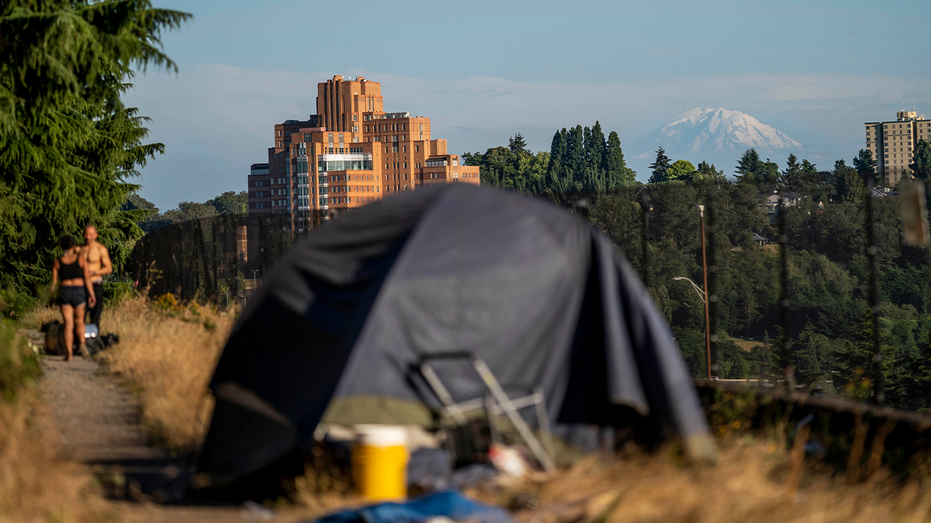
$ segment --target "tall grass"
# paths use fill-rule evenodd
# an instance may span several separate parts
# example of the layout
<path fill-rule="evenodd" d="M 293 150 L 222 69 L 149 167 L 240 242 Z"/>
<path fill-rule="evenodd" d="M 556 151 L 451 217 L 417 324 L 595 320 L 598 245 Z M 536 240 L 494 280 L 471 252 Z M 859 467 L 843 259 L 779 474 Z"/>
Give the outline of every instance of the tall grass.
<path fill-rule="evenodd" d="M 523 500 L 516 519 L 523 521 L 595 520 L 616 523 L 657 521 L 698 523 L 777 522 L 863 523 L 870 522 L 922 522 L 928 520 L 931 507 L 931 490 L 928 480 L 915 478 L 903 483 L 880 473 L 863 483 L 849 484 L 843 475 L 836 475 L 814 463 L 804 464 L 804 453 L 782 450 L 770 442 L 723 441 L 720 459 L 715 465 L 687 465 L 671 453 L 623 453 L 620 458 L 592 457 L 537 484 L 522 483 L 500 491 L 477 491 L 474 495 L 488 502 L 514 506 L 513 499 Z M 527 499 L 532 499 L 533 511 L 527 508 Z"/>
<path fill-rule="evenodd" d="M 0 523 L 21 523 L 44 522 L 77 523 L 109 520 L 110 514 L 102 499 L 94 489 L 89 475 L 75 463 L 64 461 L 57 457 L 57 443 L 54 437 L 57 432 L 40 404 L 36 379 L 40 372 L 36 353 L 16 332 L 17 325 L 7 321 L 0 321 L 0 416 Z"/>
<path fill-rule="evenodd" d="M 205 432 L 212 406 L 212 397 L 207 392 L 207 386 L 217 359 L 234 321 L 234 315 L 196 304 L 178 305 L 170 294 L 153 301 L 139 296 L 128 298 L 104 311 L 102 322 L 105 331 L 120 335 L 120 343 L 110 350 L 101 353 L 101 359 L 111 371 L 127 378 L 141 398 L 143 422 L 155 442 L 174 450 L 185 452 L 197 447 Z"/>

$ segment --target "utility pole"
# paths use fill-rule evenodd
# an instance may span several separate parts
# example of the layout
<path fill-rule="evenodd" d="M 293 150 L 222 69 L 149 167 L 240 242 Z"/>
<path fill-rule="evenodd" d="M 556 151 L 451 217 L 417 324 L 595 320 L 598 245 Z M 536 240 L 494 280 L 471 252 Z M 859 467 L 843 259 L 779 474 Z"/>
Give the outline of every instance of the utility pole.
<path fill-rule="evenodd" d="M 706 379 L 711 380 L 711 344 L 710 323 L 709 303 L 708 296 L 708 275 L 705 238 L 704 205 L 698 205 L 700 213 L 701 231 L 702 262 L 703 270 L 703 283 L 705 323 L 706 359 Z"/>

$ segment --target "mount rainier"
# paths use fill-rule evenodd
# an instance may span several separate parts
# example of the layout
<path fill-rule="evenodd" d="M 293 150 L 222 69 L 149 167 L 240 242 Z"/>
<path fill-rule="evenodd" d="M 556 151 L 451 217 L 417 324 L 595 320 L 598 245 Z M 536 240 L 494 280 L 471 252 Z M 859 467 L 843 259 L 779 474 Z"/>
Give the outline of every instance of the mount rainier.
<path fill-rule="evenodd" d="M 639 153 L 634 158 L 643 159 L 653 159 L 657 148 L 663 147 L 671 159 L 684 158 L 697 163 L 703 160 L 712 160 L 723 156 L 737 158 L 747 149 L 752 147 L 762 153 L 792 149 L 800 150 L 802 145 L 785 134 L 745 113 L 723 109 L 696 108 L 681 113 L 664 125 L 650 133 L 636 143 L 635 150 Z"/>

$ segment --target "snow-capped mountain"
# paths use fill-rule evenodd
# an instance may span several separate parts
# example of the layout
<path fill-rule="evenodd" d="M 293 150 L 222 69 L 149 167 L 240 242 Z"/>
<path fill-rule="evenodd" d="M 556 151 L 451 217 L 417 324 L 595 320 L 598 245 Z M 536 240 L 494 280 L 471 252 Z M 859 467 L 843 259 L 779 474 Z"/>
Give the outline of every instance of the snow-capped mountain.
<path fill-rule="evenodd" d="M 783 133 L 745 113 L 723 109 L 697 108 L 682 112 L 663 126 L 655 130 L 636 143 L 637 159 L 654 159 L 656 149 L 661 147 L 665 148 L 670 158 L 685 158 L 696 162 L 712 157 L 739 155 L 751 147 L 762 153 L 793 149 L 798 150 L 802 148 L 801 144 Z"/>

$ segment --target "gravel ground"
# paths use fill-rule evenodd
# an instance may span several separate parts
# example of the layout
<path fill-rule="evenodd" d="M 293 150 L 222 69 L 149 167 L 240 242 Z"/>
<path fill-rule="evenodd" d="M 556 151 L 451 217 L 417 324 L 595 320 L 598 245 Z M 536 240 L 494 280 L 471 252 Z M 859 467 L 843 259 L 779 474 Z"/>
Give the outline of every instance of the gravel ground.
<path fill-rule="evenodd" d="M 118 514 L 127 522 L 203 523 L 249 521 L 268 521 L 279 522 L 295 520 L 254 505 L 232 506 L 211 506 L 183 498 L 183 465 L 163 450 L 150 446 L 140 424 L 138 400 L 118 378 L 108 373 L 94 360 L 76 355 L 71 362 L 64 362 L 61 356 L 43 356 L 43 398 L 51 413 L 63 456 L 88 465 L 100 481 Z"/>

